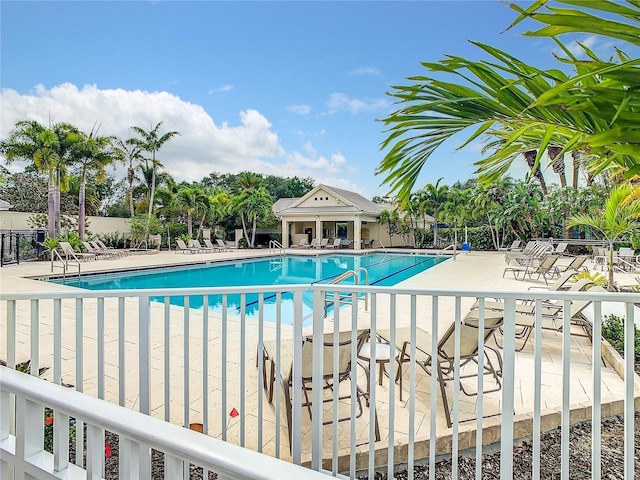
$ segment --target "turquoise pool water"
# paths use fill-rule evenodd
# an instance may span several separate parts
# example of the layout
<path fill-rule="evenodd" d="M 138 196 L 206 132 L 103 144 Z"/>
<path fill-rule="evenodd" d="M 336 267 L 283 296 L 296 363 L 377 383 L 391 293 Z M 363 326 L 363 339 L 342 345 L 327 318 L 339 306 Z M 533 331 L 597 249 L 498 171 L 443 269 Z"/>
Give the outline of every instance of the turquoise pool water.
<path fill-rule="evenodd" d="M 206 265 L 171 267 L 114 274 L 83 275 L 80 279 L 52 280 L 56 283 L 92 290 L 127 290 L 163 288 L 181 288 L 276 285 L 284 284 L 328 283 L 345 272 L 362 267 L 369 273 L 369 285 L 392 286 L 445 260 L 445 258 L 427 255 L 383 254 L 375 254 L 349 255 L 344 254 L 309 256 L 289 256 L 256 260 L 242 260 L 227 262 L 219 262 Z M 291 324 L 293 295 L 282 294 L 282 322 Z M 275 316 L 275 295 L 265 295 L 264 320 L 272 320 Z M 258 295 L 247 294 L 246 316 L 257 318 Z M 240 295 L 229 295 L 227 298 L 229 313 L 238 314 Z M 221 311 L 223 299 L 218 295 L 210 295 L 208 301 L 210 310 Z M 304 317 L 310 316 L 312 292 L 304 296 Z M 203 303 L 202 297 L 191 296 L 189 300 L 190 308 L 201 308 Z M 184 297 L 170 297 L 171 304 L 183 306 Z M 362 272 L 358 283 L 364 283 L 364 276 Z M 353 284 L 353 280 L 346 280 L 344 284 Z M 163 297 L 152 300 L 164 301 Z"/>

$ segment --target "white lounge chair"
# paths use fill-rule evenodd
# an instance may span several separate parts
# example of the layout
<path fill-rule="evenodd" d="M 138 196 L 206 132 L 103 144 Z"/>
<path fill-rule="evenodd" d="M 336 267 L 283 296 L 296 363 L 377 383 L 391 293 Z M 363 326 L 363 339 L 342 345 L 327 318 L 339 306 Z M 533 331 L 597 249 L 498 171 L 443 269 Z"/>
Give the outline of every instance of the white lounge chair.
<path fill-rule="evenodd" d="M 97 255 L 93 253 L 88 253 L 76 252 L 73 248 L 70 243 L 61 241 L 59 244 L 62 251 L 68 260 L 71 259 L 78 261 L 81 260 L 97 260 Z"/>
<path fill-rule="evenodd" d="M 325 248 L 330 249 L 340 248 L 341 240 L 340 238 L 335 238 L 333 243 L 332 244 L 328 244 Z"/>
<path fill-rule="evenodd" d="M 197 253 L 200 251 L 196 248 L 188 247 L 183 240 L 179 239 L 176 239 L 176 244 L 178 248 L 174 251 L 177 253 L 177 252 L 193 254 L 193 253 Z"/>

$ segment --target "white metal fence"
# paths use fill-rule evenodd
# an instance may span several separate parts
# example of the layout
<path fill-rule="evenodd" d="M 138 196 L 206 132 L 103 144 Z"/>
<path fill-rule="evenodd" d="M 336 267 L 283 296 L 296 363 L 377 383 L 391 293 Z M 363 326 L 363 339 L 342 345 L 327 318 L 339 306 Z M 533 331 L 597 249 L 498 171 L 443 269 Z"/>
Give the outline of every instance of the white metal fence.
<path fill-rule="evenodd" d="M 601 478 L 601 418 L 619 413 L 624 416 L 624 459 L 620 469 L 628 480 L 634 478 L 634 411 L 640 388 L 634 373 L 634 303 L 640 300 L 636 293 L 503 292 L 407 289 L 355 286 L 313 285 L 269 287 L 122 291 L 81 291 L 53 293 L 0 293 L 2 330 L 0 355 L 10 367 L 29 359 L 32 376 L 49 367 L 44 376 L 58 384 L 67 384 L 82 392 L 186 427 L 199 422 L 206 435 L 333 474 L 373 476 L 374 470 L 383 468 L 392 479 L 394 465 L 405 464 L 411 479 L 417 463 L 426 462 L 434 479 L 436 456 L 451 454 L 452 478 L 458 478 L 458 461 L 463 450 L 475 449 L 476 478 L 482 478 L 482 446 L 500 443 L 500 478 L 511 479 L 514 465 L 514 440 L 529 435 L 533 443 L 532 477 L 539 478 L 541 461 L 540 433 L 551 428 L 561 428 L 561 466 L 557 477 L 570 479 L 568 426 L 576 420 L 593 421 L 591 477 Z M 55 438 L 64 440 L 69 416 L 89 423 L 88 436 L 100 437 L 106 429 L 144 447 L 145 454 L 136 461 L 148 465 L 147 446 L 167 451 L 177 459 L 168 463 L 175 473 L 189 462 L 215 470 L 215 459 L 179 449 L 170 441 L 193 442 L 192 432 L 178 437 L 173 427 L 152 424 L 160 443 L 138 438 L 135 431 L 123 431 L 120 416 L 134 415 L 103 410 L 91 414 L 70 402 L 38 396 L 38 387 L 27 384 L 18 390 L 19 381 L 2 373 L 2 441 L 5 449 L 10 433 L 24 433 L 21 456 L 41 450 L 42 437 L 43 405 L 63 413 L 55 416 Z M 474 383 L 478 394 L 470 398 L 460 390 L 470 370 L 459 351 L 469 339 L 463 328 L 473 324 L 478 336 L 477 373 L 484 374 L 488 357 L 494 357 L 500 390 L 487 394 L 480 374 Z M 602 312 L 613 305 L 625 317 L 624 360 L 601 340 Z M 441 359 L 444 346 L 438 343 L 452 325 L 453 369 L 445 385 L 419 367 L 428 355 Z M 407 360 L 401 382 L 395 382 L 396 366 L 393 358 L 387 366 L 383 357 L 385 341 L 400 348 L 400 338 L 408 333 Z M 266 478 L 271 475 L 245 451 L 232 450 L 233 461 L 243 468 L 238 474 L 225 469 L 222 476 L 242 475 L 252 468 Z M 85 466 L 79 455 L 78 466 L 96 472 L 99 455 L 77 428 L 76 449 L 87 454 Z M 570 313 L 572 306 L 583 300 L 592 300 L 590 317 L 578 326 Z M 500 329 L 485 342 L 486 323 L 499 312 L 503 319 Z M 59 470 L 68 463 L 66 449 L 59 443 L 53 461 Z M 370 352 L 366 358 L 359 349 L 361 331 L 369 331 Z M 443 398 L 450 404 L 451 428 L 445 421 Z M 313 320 L 303 318 L 303 302 L 313 308 Z M 523 324 L 531 325 L 531 336 L 523 346 Z M 335 303 L 325 319 L 325 293 Z M 422 331 L 431 333 L 430 344 L 421 343 Z M 380 368 L 386 368 L 390 379 L 379 378 Z M 258 321 L 247 318 L 249 310 L 256 310 Z M 35 414 L 25 421 L 25 407 Z M 361 417 L 356 400 L 363 397 Z M 131 467 L 123 460 L 125 478 Z M 325 343 L 348 345 L 336 349 Z M 170 297 L 182 300 L 172 306 Z M 370 296 L 367 310 L 363 295 Z"/>

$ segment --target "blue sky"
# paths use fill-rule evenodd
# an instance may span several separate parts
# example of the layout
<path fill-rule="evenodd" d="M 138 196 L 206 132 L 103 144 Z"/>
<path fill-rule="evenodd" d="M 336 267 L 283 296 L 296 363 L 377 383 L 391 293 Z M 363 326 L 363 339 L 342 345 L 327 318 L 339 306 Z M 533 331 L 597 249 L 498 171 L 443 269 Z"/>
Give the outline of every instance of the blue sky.
<path fill-rule="evenodd" d="M 516 18 L 516 13 L 497 1 L 410 1 L 406 2 L 332 1 L 232 2 L 109 1 L 61 2 L 1 1 L 1 109 L 0 136 L 5 139 L 15 121 L 26 117 L 45 122 L 69 121 L 88 132 L 97 121 L 101 133 L 129 137 L 128 127 L 135 125 L 148 129 L 163 120 L 165 130 L 178 130 L 182 135 L 168 143 L 158 157 L 177 180 L 198 180 L 212 172 L 234 172 L 249 170 L 284 176 L 299 175 L 369 196 L 386 194 L 388 188 L 374 172 L 385 152 L 379 148 L 386 135 L 380 119 L 395 109 L 387 94 L 391 85 L 406 84 L 406 77 L 426 73 L 419 61 L 438 61 L 448 54 L 481 59 L 481 53 L 467 41 L 476 40 L 496 46 L 538 67 L 554 66 L 552 42 L 522 37 L 522 29 L 500 33 Z M 481 157 L 478 144 L 457 153 L 453 142 L 445 145 L 430 158 L 416 186 L 435 182 L 442 176 L 447 184 L 472 177 L 472 163 Z M 590 38 L 581 38 L 597 50 L 612 47 Z M 523 174 L 524 168 L 514 170 L 515 177 Z"/>

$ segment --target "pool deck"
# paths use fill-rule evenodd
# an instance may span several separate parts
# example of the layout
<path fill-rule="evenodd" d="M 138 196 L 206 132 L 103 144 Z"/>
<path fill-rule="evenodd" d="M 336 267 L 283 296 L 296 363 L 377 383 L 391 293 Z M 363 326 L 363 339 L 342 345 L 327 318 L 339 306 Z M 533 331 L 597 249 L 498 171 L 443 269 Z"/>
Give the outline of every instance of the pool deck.
<path fill-rule="evenodd" d="M 257 449 L 257 411 L 261 402 L 264 416 L 262 451 L 273 456 L 276 452 L 276 410 L 267 401 L 261 388 L 255 364 L 257 329 L 246 328 L 244 360 L 240 357 L 240 328 L 238 320 L 229 322 L 227 340 L 227 409 L 241 405 L 239 372 L 245 369 L 245 447 Z M 399 284 L 406 287 L 520 291 L 545 282 L 515 281 L 512 275 L 501 276 L 505 267 L 504 254 L 495 252 L 471 252 L 435 266 Z M 270 255 L 267 249 L 203 254 L 187 254 L 168 252 L 82 262 L 82 273 L 112 271 L 250 258 L 261 258 Z M 562 388 L 561 333 L 545 332 L 543 336 L 542 387 L 543 428 L 549 429 L 558 426 L 561 401 L 558 391 Z M 588 339 L 571 335 L 571 390 L 572 420 L 590 419 L 592 368 L 591 344 Z M 238 419 L 229 419 L 221 409 L 221 380 L 219 372 L 222 337 L 213 326 L 207 347 L 210 355 L 209 408 L 209 433 L 218 437 L 226 422 L 228 441 L 239 442 L 240 426 Z M 60 275 L 59 270 L 52 273 L 48 262 L 30 262 L 1 268 L 0 289 L 4 292 L 67 291 L 72 288 L 33 279 Z M 533 410 L 534 387 L 531 373 L 534 368 L 532 341 L 516 355 L 516 421 L 516 437 L 527 435 Z M 202 352 L 202 314 L 194 311 L 190 315 L 189 370 L 194 373 L 189 383 L 190 422 L 202 422 L 202 364 L 195 361 Z M 170 418 L 173 423 L 183 424 L 184 342 L 182 331 L 171 336 L 171 385 Z M 416 458 L 421 458 L 428 447 L 429 427 L 430 378 L 417 368 L 415 425 Z M 164 376 L 163 331 L 153 331 L 152 336 L 151 384 L 161 391 L 152 392 L 152 415 L 165 418 L 162 383 Z M 118 403 L 117 357 L 117 321 L 106 321 L 105 356 L 106 360 L 105 399 Z M 608 361 L 602 370 L 603 417 L 620 413 L 625 384 Z M 398 399 L 396 384 L 394 435 L 398 464 L 406 460 L 409 414 L 408 394 Z M 389 380 L 385 379 L 382 385 L 376 385 L 376 403 L 382 439 L 376 463 L 384 464 L 389 433 Z M 49 306 L 42 305 L 40 324 L 41 365 L 51 365 L 53 330 Z M 85 341 L 84 392 L 97 395 L 97 360 L 91 344 Z M 18 308 L 18 361 L 27 361 L 29 322 L 28 304 Z M 65 333 L 63 328 L 63 380 L 74 378 L 74 332 Z M 128 366 L 126 385 L 137 385 L 136 343 L 127 341 L 125 359 Z M 96 302 L 86 301 L 84 306 L 86 319 L 85 336 L 93 341 L 96 337 L 95 326 L 90 320 L 96 317 Z M 485 416 L 500 413 L 501 391 L 484 395 Z M 302 446 L 303 460 L 310 455 L 310 419 L 304 410 L 302 420 Z M 388 298 L 382 296 L 377 303 L 376 328 L 388 327 Z M 441 298 L 439 310 L 440 327 L 449 323 L 454 311 L 453 299 Z M 438 442 L 443 452 L 450 445 L 451 430 L 446 428 L 443 415 L 438 415 Z M 410 306 L 407 298 L 398 298 L 396 316 L 398 326 L 408 325 Z M 476 406 L 475 397 L 461 396 L 460 419 L 473 419 Z M 363 417 L 356 422 L 359 441 L 366 441 L 369 435 L 368 412 L 366 408 Z M 485 420 L 484 433 L 489 444 L 499 430 L 499 418 Z M 460 429 L 469 433 L 459 448 L 471 447 L 475 440 L 475 422 L 469 422 Z M 6 310 L 0 313 L 0 352 L 6 352 Z M 289 458 L 286 428 L 280 430 L 280 453 L 282 458 Z M 358 328 L 367 327 L 371 323 L 370 313 L 361 306 L 358 315 Z M 105 319 L 117 319 L 117 304 L 106 299 Z M 333 254 L 333 251 L 290 249 L 287 253 L 302 255 Z M 133 388 L 128 387 L 124 405 L 135 408 L 138 398 Z M 418 298 L 418 312 L 431 313 L 431 299 Z M 137 313 L 137 303 L 132 299 L 126 299 L 126 310 L 133 318 Z M 342 471 L 349 454 L 346 445 L 339 453 Z M 152 305 L 152 318 L 162 318 L 163 306 Z M 172 320 L 182 321 L 182 308 L 172 307 Z M 124 335 L 135 339 L 137 325 L 129 325 Z M 473 299 L 462 298 L 462 314 L 470 308 Z M 324 438 L 327 446 L 332 439 L 331 426 L 325 428 Z M 274 328 L 265 324 L 265 340 L 274 334 Z M 348 433 L 348 421 L 338 427 L 338 434 Z M 363 370 L 359 369 L 359 385 L 364 385 Z M 280 426 L 287 425 L 282 406 Z M 357 463 L 365 462 L 365 448 Z M 289 330 L 283 326 L 283 337 L 290 335 Z M 326 457 L 333 456 L 328 445 Z M 408 380 L 403 388 L 408 393 Z M 570 263 L 568 258 L 559 263 Z"/>

